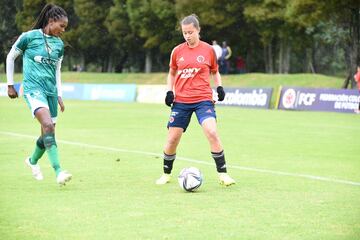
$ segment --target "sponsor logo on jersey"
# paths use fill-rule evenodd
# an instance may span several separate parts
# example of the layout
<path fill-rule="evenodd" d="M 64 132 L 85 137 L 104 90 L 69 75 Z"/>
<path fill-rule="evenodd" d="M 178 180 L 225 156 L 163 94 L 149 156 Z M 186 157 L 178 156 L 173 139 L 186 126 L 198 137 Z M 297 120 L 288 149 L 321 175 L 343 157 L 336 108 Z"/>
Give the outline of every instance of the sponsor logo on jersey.
<path fill-rule="evenodd" d="M 202 63 L 205 61 L 205 57 L 201 55 L 200 54 L 197 58 L 197 62 Z"/>
<path fill-rule="evenodd" d="M 55 66 L 56 65 L 56 61 L 50 58 L 48 58 L 41 56 L 35 56 L 34 59 L 35 62 L 43 64 L 51 65 Z"/>
<path fill-rule="evenodd" d="M 191 78 L 195 76 L 201 69 L 202 68 L 184 68 L 186 69 L 178 70 L 178 75 L 180 75 L 180 78 Z"/>

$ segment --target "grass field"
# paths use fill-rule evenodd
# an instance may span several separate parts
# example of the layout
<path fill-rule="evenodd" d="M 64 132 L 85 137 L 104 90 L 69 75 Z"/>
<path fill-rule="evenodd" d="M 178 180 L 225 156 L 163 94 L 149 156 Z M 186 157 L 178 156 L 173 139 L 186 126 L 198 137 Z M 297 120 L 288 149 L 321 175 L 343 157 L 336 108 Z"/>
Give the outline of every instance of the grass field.
<path fill-rule="evenodd" d="M 41 183 L 32 178 L 30 171 L 23 163 L 24 158 L 32 152 L 39 129 L 38 123 L 32 119 L 23 99 L 12 100 L 0 97 L 0 239 L 194 239 L 274 239 L 355 240 L 360 239 L 360 155 L 359 144 L 360 128 L 358 115 L 350 114 L 245 109 L 222 107 L 217 108 L 220 135 L 225 149 L 229 174 L 238 181 L 235 186 L 225 187 L 218 184 L 215 167 L 211 158 L 206 140 L 194 118 L 179 147 L 174 168 L 173 182 L 163 187 L 153 184 L 162 172 L 162 150 L 167 131 L 165 127 L 169 112 L 166 106 L 151 104 L 128 104 L 105 102 L 66 101 L 66 111 L 58 117 L 57 140 L 61 156 L 62 167 L 74 174 L 73 180 L 65 187 L 56 186 L 54 174 L 45 155 L 40 162 L 45 178 Z M 198 167 L 203 173 L 205 181 L 197 193 L 187 193 L 180 190 L 175 176 L 182 168 L 188 166 Z"/>
<path fill-rule="evenodd" d="M 338 77 L 321 75 L 322 74 L 273 74 L 252 73 L 248 74 L 239 74 L 223 75 L 222 78 L 224 87 L 272 87 L 276 89 L 281 85 L 305 87 L 320 87 L 341 88 L 344 79 Z M 62 78 L 63 82 L 88 83 L 125 83 L 148 84 L 166 84 L 166 73 L 153 73 L 149 74 L 139 73 L 124 73 L 120 74 L 116 73 L 104 73 L 82 72 L 62 72 Z M 0 82 L 6 82 L 6 75 L 0 72 Z M 22 74 L 15 74 L 15 81 L 20 82 L 22 78 Z"/>

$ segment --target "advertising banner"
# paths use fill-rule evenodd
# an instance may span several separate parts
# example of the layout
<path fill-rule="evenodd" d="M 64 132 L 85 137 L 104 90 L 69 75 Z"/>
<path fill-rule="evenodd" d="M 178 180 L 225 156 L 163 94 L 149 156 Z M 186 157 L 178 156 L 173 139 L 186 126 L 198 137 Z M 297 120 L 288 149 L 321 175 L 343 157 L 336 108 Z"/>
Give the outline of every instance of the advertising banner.
<path fill-rule="evenodd" d="M 66 83 L 62 85 L 63 97 L 65 99 L 91 100 L 117 101 L 122 102 L 131 102 L 135 101 L 136 93 L 136 84 L 84 84 L 70 83 Z"/>
<path fill-rule="evenodd" d="M 101 100 L 112 101 L 127 102 L 131 102 L 135 101 L 136 93 L 136 85 L 134 84 L 85 84 L 84 87 L 83 99 L 88 100 Z"/>
<path fill-rule="evenodd" d="M 359 104 L 360 98 L 358 90 L 338 89 L 322 88 L 310 88 L 288 87 L 282 87 L 280 93 L 278 105 L 278 109 L 293 110 L 325 111 L 338 112 L 344 112 L 353 113 L 355 109 L 357 109 Z"/>
<path fill-rule="evenodd" d="M 138 102 L 145 103 L 164 103 L 167 90 L 167 86 L 165 85 L 138 85 L 137 90 L 137 97 L 136 101 Z"/>
<path fill-rule="evenodd" d="M 63 99 L 75 99 L 82 100 L 83 98 L 83 94 L 84 84 L 72 83 L 63 83 L 62 86 L 62 91 Z"/>
<path fill-rule="evenodd" d="M 5 83 L 0 83 L 0 96 L 8 96 L 7 93 L 7 84 Z"/>
<path fill-rule="evenodd" d="M 224 88 L 226 93 L 224 101 L 215 103 L 219 105 L 231 106 L 235 106 L 247 108 L 270 108 L 270 104 L 272 93 L 272 88 Z M 213 90 L 214 94 L 214 100 L 217 100 L 217 95 L 216 90 Z"/>

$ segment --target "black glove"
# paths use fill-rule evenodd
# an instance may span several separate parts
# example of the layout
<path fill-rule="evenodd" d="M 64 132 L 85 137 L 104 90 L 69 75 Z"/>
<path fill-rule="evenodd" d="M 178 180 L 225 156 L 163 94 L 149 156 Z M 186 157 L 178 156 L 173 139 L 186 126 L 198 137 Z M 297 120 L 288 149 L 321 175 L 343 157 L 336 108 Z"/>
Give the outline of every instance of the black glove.
<path fill-rule="evenodd" d="M 170 107 L 171 107 L 171 106 L 174 101 L 174 95 L 173 91 L 168 91 L 166 95 L 165 102 L 166 105 Z"/>
<path fill-rule="evenodd" d="M 225 97 L 225 92 L 222 86 L 218 86 L 217 89 L 218 97 L 218 101 L 223 101 Z"/>

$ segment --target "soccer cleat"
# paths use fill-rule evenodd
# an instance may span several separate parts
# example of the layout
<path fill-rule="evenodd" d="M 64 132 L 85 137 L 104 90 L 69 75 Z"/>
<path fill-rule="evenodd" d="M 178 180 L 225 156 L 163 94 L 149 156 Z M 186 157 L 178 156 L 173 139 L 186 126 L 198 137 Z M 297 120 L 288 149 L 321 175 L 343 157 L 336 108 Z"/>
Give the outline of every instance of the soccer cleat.
<path fill-rule="evenodd" d="M 61 171 L 58 175 L 56 179 L 56 182 L 61 185 L 64 185 L 71 180 L 72 176 L 71 174 L 65 171 Z"/>
<path fill-rule="evenodd" d="M 172 175 L 168 174 L 164 173 L 160 178 L 156 180 L 156 184 L 161 185 L 163 185 L 169 182 L 170 182 L 171 176 Z"/>
<path fill-rule="evenodd" d="M 233 184 L 235 184 L 235 180 L 230 177 L 227 173 L 219 173 L 219 178 L 220 184 L 227 186 L 229 186 Z"/>
<path fill-rule="evenodd" d="M 33 177 L 37 180 L 43 180 L 43 176 L 39 165 L 38 164 L 34 165 L 33 166 L 30 162 L 30 157 L 27 157 L 25 160 L 25 164 L 30 167 L 30 168 L 32 172 Z"/>

